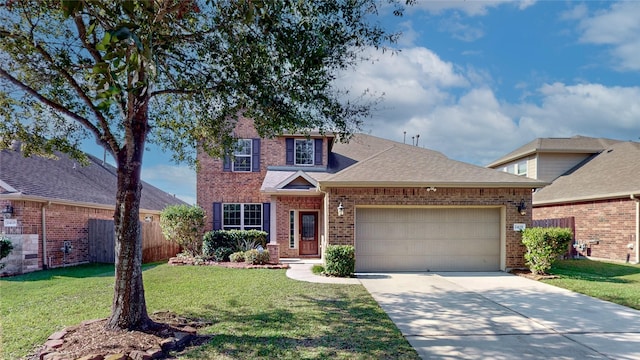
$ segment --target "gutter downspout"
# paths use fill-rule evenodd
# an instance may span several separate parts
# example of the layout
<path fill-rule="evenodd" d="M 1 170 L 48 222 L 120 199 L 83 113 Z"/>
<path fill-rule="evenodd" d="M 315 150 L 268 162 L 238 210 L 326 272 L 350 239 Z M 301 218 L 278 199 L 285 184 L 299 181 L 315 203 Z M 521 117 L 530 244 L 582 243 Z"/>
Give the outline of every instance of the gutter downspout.
<path fill-rule="evenodd" d="M 42 233 L 43 259 L 43 270 L 48 268 L 50 264 L 48 264 L 47 259 L 47 247 L 46 224 L 46 208 L 50 206 L 51 205 L 51 201 L 47 201 L 49 202 L 43 204 L 41 208 L 41 217 L 42 215 L 41 222 Z"/>
<path fill-rule="evenodd" d="M 630 198 L 635 201 L 636 209 L 635 218 L 636 222 L 635 231 L 635 263 L 638 264 L 640 263 L 640 197 L 636 197 L 634 194 L 630 194 Z"/>

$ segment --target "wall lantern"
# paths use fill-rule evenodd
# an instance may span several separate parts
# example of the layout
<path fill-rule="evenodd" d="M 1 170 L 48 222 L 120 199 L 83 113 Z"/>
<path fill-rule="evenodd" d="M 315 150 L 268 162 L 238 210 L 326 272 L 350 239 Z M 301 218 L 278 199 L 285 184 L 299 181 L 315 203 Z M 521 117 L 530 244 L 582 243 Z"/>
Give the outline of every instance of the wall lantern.
<path fill-rule="evenodd" d="M 343 216 L 344 214 L 344 207 L 342 203 L 343 202 L 340 202 L 337 208 L 338 216 Z"/>
<path fill-rule="evenodd" d="M 6 205 L 4 209 L 2 210 L 2 214 L 4 219 L 8 219 L 12 217 L 14 210 L 12 206 L 10 205 Z"/>
<path fill-rule="evenodd" d="M 526 204 L 523 198 L 519 204 L 517 204 L 517 210 L 519 213 L 519 214 L 523 216 L 526 215 L 526 208 L 527 210 Z"/>

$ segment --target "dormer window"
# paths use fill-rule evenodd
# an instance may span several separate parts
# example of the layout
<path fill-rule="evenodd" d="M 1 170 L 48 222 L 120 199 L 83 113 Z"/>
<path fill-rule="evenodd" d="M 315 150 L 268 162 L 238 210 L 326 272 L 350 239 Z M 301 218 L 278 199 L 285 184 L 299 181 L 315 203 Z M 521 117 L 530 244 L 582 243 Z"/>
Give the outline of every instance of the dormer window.
<path fill-rule="evenodd" d="M 295 165 L 314 165 L 314 141 L 310 139 L 295 139 Z"/>

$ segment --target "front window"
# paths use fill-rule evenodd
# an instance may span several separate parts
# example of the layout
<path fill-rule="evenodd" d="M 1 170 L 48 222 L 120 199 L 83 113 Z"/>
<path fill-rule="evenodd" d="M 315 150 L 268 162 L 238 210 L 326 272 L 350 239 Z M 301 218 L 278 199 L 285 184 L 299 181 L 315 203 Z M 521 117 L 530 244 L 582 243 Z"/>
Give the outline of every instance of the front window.
<path fill-rule="evenodd" d="M 224 230 L 249 230 L 253 229 L 258 230 L 262 230 L 262 204 L 223 204 L 223 222 L 222 226 Z"/>
<path fill-rule="evenodd" d="M 251 170 L 252 139 L 238 139 L 234 152 L 233 165 L 233 172 L 250 172 Z"/>
<path fill-rule="evenodd" d="M 314 144 L 313 140 L 307 139 L 295 139 L 295 165 L 313 165 L 314 161 Z"/>

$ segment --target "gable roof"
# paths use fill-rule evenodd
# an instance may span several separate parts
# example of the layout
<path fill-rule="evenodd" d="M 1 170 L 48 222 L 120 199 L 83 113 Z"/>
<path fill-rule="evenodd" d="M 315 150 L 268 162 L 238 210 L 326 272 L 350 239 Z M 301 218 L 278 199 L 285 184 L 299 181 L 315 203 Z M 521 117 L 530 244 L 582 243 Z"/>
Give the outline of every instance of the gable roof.
<path fill-rule="evenodd" d="M 89 166 L 82 166 L 65 154 L 56 153 L 57 159 L 53 159 L 37 156 L 25 158 L 20 151 L 8 149 L 0 151 L 0 185 L 5 191 L 0 191 L 0 197 L 13 199 L 62 201 L 88 205 L 95 204 L 105 206 L 115 206 L 117 183 L 117 173 L 115 167 L 104 163 L 95 157 L 88 155 Z M 168 205 L 185 204 L 183 201 L 143 181 L 140 209 L 159 211 Z"/>
<path fill-rule="evenodd" d="M 604 138 L 595 138 L 576 135 L 570 138 L 537 138 L 487 165 L 491 168 L 537 153 L 577 153 L 594 154 L 599 152 L 614 144 L 622 141 L 616 140 Z"/>
<path fill-rule="evenodd" d="M 537 191 L 533 197 L 533 204 L 538 205 L 610 198 L 627 198 L 632 194 L 636 195 L 640 194 L 640 143 L 634 142 L 617 142 L 598 154 L 583 162 L 555 180 L 550 185 Z"/>
<path fill-rule="evenodd" d="M 514 187 L 537 188 L 544 186 L 545 182 L 502 172 L 450 159 L 440 152 L 400 143 L 363 134 L 358 134 L 347 144 L 338 143 L 334 145 L 334 163 L 329 168 L 336 173 L 321 181 L 323 186 L 374 186 L 397 187 L 413 186 L 470 187 Z"/>

